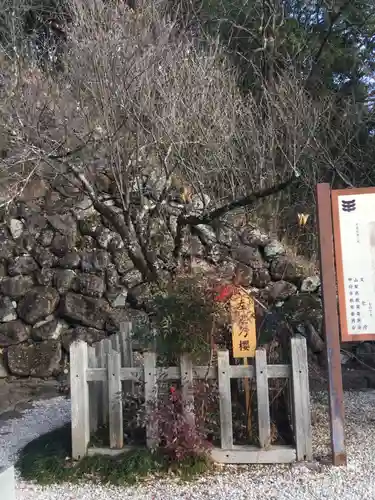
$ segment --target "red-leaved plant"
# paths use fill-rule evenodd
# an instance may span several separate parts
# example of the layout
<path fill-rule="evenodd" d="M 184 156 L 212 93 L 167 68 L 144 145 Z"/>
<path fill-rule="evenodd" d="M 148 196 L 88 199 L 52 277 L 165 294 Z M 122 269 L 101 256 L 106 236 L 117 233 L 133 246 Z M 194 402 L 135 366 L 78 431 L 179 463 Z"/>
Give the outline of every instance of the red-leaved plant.
<path fill-rule="evenodd" d="M 182 461 L 188 458 L 202 456 L 206 455 L 212 445 L 207 438 L 204 419 L 202 412 L 196 412 L 191 408 L 187 408 L 182 397 L 182 390 L 173 386 L 169 388 L 169 394 L 165 397 L 159 400 L 158 404 L 151 404 L 149 408 L 150 413 L 148 419 L 154 424 L 153 427 L 158 429 L 158 437 L 159 447 L 167 454 L 171 461 Z"/>

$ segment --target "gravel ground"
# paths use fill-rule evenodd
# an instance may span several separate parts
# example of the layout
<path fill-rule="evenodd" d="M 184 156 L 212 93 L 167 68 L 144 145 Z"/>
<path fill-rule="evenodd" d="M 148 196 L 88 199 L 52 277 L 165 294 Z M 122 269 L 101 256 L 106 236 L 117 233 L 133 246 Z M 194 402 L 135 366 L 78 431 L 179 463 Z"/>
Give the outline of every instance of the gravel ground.
<path fill-rule="evenodd" d="M 46 400 L 36 401 L 32 408 L 22 411 L 22 418 L 14 418 L 4 421 L 0 418 L 0 465 L 8 465 L 14 463 L 18 450 L 22 449 L 26 444 L 40 436 L 62 426 L 70 421 L 70 401 L 64 397 L 57 397 Z"/>
<path fill-rule="evenodd" d="M 322 499 L 337 500 L 375 500 L 375 427 L 374 423 L 375 391 L 370 392 L 345 393 L 348 464 L 347 468 L 335 468 L 323 464 L 329 452 L 329 433 L 327 419 L 327 396 L 323 393 L 315 394 L 313 405 L 313 443 L 316 462 L 307 464 L 295 464 L 291 466 L 250 466 L 242 467 L 228 466 L 211 475 L 202 477 L 194 483 L 182 483 L 174 479 L 162 480 L 152 478 L 138 487 L 117 488 L 105 485 L 101 486 L 89 484 L 43 487 L 33 484 L 19 481 L 17 487 L 17 500 L 95 500 L 99 498 L 103 500 L 168 500 L 173 499 L 258 500 L 318 500 Z M 55 398 L 51 400 L 36 403 L 33 409 L 26 411 L 21 419 L 9 421 L 0 428 L 0 463 L 5 462 L 12 463 L 15 459 L 17 450 L 39 435 L 62 425 L 69 420 L 69 402 L 63 398 Z"/>

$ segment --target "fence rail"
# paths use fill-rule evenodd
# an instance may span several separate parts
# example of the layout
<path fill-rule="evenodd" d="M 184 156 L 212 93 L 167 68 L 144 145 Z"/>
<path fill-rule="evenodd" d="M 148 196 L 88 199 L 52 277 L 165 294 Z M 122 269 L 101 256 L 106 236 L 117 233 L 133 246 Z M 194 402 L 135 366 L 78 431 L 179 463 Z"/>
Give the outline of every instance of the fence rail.
<path fill-rule="evenodd" d="M 291 338 L 291 365 L 267 365 L 266 350 L 256 349 L 255 366 L 234 366 L 229 364 L 229 351 L 223 350 L 218 351 L 218 362 L 216 367 L 194 366 L 188 355 L 181 356 L 180 366 L 159 368 L 156 364 L 157 357 L 155 352 L 150 351 L 144 352 L 144 367 L 134 367 L 131 346 L 131 324 L 124 324 L 121 329 L 120 333 L 102 341 L 94 347 L 89 347 L 85 342 L 79 341 L 72 344 L 70 348 L 71 403 L 72 411 L 72 439 L 73 459 L 79 459 L 88 454 L 102 453 L 115 454 L 124 451 L 123 414 L 123 402 L 120 396 L 122 392 L 135 393 L 135 382 L 141 381 L 146 402 L 150 403 L 157 398 L 159 381 L 181 380 L 182 392 L 186 417 L 194 425 L 194 395 L 191 387 L 194 379 L 217 379 L 219 388 L 221 447 L 212 449 L 212 458 L 216 461 L 226 463 L 283 463 L 312 458 L 310 405 L 306 340 L 302 337 Z M 231 387 L 230 379 L 245 378 L 253 379 L 256 385 L 259 435 L 259 446 L 235 446 L 233 442 Z M 269 379 L 276 378 L 290 380 L 295 446 L 271 446 L 271 427 L 269 393 Z M 109 423 L 109 449 L 88 449 L 91 434 L 97 430 L 98 426 Z M 146 432 L 147 447 L 155 447 L 158 433 L 157 422 L 148 418 Z"/>

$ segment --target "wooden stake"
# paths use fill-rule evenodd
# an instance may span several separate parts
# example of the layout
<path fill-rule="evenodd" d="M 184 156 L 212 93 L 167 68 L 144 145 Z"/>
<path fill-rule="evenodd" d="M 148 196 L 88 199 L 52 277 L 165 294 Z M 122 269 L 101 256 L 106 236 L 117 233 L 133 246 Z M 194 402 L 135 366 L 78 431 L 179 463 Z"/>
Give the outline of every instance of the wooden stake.
<path fill-rule="evenodd" d="M 247 427 L 249 437 L 253 436 L 252 435 L 252 418 L 251 397 L 251 392 L 250 388 L 251 384 L 251 380 L 248 379 L 250 378 L 244 378 L 245 403 L 246 405 Z M 244 366 L 249 366 L 248 364 L 248 360 L 247 358 L 243 358 L 243 362 Z"/>

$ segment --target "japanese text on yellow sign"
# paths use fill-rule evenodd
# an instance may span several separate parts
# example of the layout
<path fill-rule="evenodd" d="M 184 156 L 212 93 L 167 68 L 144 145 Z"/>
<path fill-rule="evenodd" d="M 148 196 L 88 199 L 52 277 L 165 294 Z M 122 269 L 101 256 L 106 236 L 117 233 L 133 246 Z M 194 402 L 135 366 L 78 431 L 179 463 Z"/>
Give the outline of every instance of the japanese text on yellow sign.
<path fill-rule="evenodd" d="M 233 358 L 250 358 L 255 356 L 256 346 L 256 323 L 254 301 L 246 292 L 239 290 L 239 292 L 232 296 L 230 305 L 231 307 L 232 331 Z"/>

